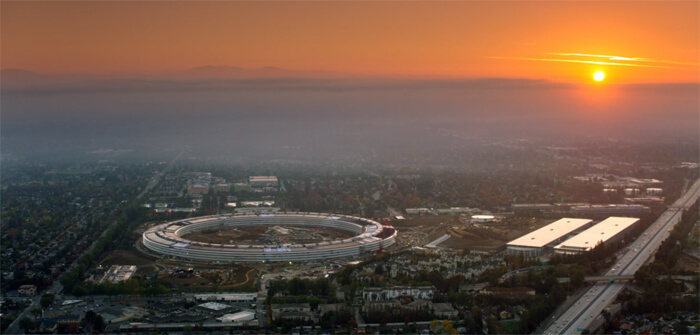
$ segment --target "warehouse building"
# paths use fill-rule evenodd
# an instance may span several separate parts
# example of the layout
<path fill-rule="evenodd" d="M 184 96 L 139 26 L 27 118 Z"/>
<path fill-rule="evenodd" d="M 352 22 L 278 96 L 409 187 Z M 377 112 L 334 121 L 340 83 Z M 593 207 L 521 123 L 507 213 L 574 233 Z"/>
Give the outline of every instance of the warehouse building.
<path fill-rule="evenodd" d="M 555 252 L 561 254 L 572 254 L 581 253 L 589 251 L 600 243 L 608 243 L 622 238 L 636 223 L 640 221 L 638 218 L 618 217 L 610 217 L 597 224 L 574 237 L 554 247 Z"/>
<path fill-rule="evenodd" d="M 277 187 L 278 185 L 278 178 L 275 176 L 250 176 L 249 178 L 249 182 L 250 186 L 254 188 L 259 187 Z"/>
<path fill-rule="evenodd" d="M 524 258 L 534 258 L 540 256 L 547 248 L 555 245 L 568 235 L 577 231 L 587 228 L 592 220 L 587 219 L 569 218 L 563 218 L 532 232 L 512 241 L 507 244 L 507 255 L 521 256 Z"/>

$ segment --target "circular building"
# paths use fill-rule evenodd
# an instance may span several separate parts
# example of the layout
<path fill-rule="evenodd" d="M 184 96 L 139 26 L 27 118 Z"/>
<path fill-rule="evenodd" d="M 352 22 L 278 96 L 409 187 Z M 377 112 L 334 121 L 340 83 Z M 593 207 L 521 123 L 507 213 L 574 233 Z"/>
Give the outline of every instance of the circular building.
<path fill-rule="evenodd" d="M 194 260 L 221 262 L 278 262 L 305 261 L 358 256 L 366 253 L 378 251 L 395 243 L 397 231 L 391 227 L 382 225 L 375 221 L 358 217 L 320 213 L 276 213 L 274 214 L 230 214 L 199 217 L 169 222 L 153 227 L 142 234 L 142 242 L 145 247 L 159 254 Z M 257 244 L 219 244 L 202 242 L 185 239 L 186 235 L 196 232 L 258 225 L 311 227 L 321 229 L 329 227 L 353 233 L 354 237 L 336 240 L 302 244 Z"/>

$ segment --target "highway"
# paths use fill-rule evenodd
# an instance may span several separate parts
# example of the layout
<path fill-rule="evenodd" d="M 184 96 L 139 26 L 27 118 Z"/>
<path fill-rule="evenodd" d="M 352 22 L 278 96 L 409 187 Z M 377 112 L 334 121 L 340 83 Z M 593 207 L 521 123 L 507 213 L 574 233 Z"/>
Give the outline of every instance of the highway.
<path fill-rule="evenodd" d="M 700 178 L 693 185 L 636 240 L 630 244 L 627 251 L 604 276 L 627 276 L 634 275 L 639 268 L 652 258 L 663 241 L 669 236 L 671 231 L 680 220 L 684 209 L 688 209 L 700 197 Z M 603 285 L 596 285 L 588 290 L 579 300 L 563 313 L 542 333 L 546 334 L 576 334 L 587 328 L 594 319 L 613 301 L 622 290 L 626 284 L 613 282 Z"/>
<path fill-rule="evenodd" d="M 630 275 L 626 276 L 623 275 L 619 276 L 586 276 L 583 281 L 590 282 L 608 281 L 625 280 L 633 280 L 634 276 Z M 565 283 L 569 281 L 571 279 L 568 277 L 563 277 L 559 278 L 559 283 Z"/>

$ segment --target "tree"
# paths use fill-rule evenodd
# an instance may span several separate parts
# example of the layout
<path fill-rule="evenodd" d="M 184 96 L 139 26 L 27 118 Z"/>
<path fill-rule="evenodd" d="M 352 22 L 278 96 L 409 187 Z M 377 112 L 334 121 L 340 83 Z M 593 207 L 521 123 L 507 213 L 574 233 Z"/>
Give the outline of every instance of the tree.
<path fill-rule="evenodd" d="M 90 310 L 86 312 L 84 316 L 84 319 L 86 323 L 93 323 L 97 317 L 97 313 L 96 313 L 92 310 Z"/>
<path fill-rule="evenodd" d="M 101 315 L 97 315 L 94 321 L 94 330 L 100 332 L 101 332 L 105 329 L 107 325 L 104 319 Z"/>
<path fill-rule="evenodd" d="M 78 297 L 89 294 L 89 293 L 88 289 L 84 286 L 80 284 L 76 285 L 75 285 L 72 290 L 72 294 Z"/>
<path fill-rule="evenodd" d="M 28 317 L 25 317 L 19 321 L 19 327 L 25 330 L 26 331 L 34 328 L 35 322 L 34 320 Z"/>
<path fill-rule="evenodd" d="M 139 293 L 140 292 L 140 288 L 139 281 L 136 279 L 130 279 L 126 281 L 125 280 L 124 285 L 125 289 L 128 294 L 135 295 Z"/>
<path fill-rule="evenodd" d="M 573 287 L 577 288 L 583 285 L 585 281 L 585 275 L 583 271 L 581 270 L 577 270 L 571 275 L 570 280 L 570 282 Z"/>
<path fill-rule="evenodd" d="M 442 326 L 445 332 L 450 335 L 456 335 L 457 333 L 456 329 L 455 329 L 453 324 L 448 320 L 443 320 L 442 322 Z"/>
<path fill-rule="evenodd" d="M 380 276 L 384 274 L 384 268 L 382 264 L 380 264 L 376 266 L 375 270 L 375 274 L 380 275 Z"/>
<path fill-rule="evenodd" d="M 431 321 L 430 325 L 430 329 L 434 332 L 436 332 L 439 325 L 439 320 L 435 319 Z"/>
<path fill-rule="evenodd" d="M 474 325 L 474 329 L 477 334 L 479 334 L 483 333 L 483 327 L 482 314 L 481 310 L 476 309 L 472 309 L 472 313 Z"/>
<path fill-rule="evenodd" d="M 45 309 L 49 307 L 54 303 L 55 297 L 53 294 L 43 294 L 40 301 L 41 306 Z"/>

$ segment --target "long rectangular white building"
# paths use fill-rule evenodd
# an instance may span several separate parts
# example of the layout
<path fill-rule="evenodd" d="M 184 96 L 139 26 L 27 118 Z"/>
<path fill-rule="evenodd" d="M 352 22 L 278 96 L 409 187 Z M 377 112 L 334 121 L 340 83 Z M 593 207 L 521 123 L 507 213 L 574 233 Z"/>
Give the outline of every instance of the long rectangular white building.
<path fill-rule="evenodd" d="M 556 242 L 567 235 L 575 231 L 583 228 L 593 220 L 588 219 L 570 218 L 563 218 L 552 223 L 512 241 L 507 244 L 507 254 L 512 255 L 519 255 L 525 258 L 533 258 L 539 256 L 546 246 Z"/>
<path fill-rule="evenodd" d="M 621 217 L 610 217 L 553 248 L 556 253 L 567 254 L 580 253 L 589 251 L 600 243 L 605 243 L 617 237 L 621 237 L 625 231 L 631 227 L 641 219 L 636 218 Z"/>
<path fill-rule="evenodd" d="M 278 178 L 275 176 L 250 176 L 249 179 L 249 183 L 251 187 L 274 187 L 278 186 Z"/>

